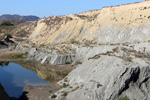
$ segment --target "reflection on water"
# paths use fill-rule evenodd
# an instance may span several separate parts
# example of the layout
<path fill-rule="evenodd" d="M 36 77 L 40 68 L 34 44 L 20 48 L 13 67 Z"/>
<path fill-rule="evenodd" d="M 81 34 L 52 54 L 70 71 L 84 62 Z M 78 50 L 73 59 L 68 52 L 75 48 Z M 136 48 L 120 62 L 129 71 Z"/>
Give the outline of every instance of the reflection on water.
<path fill-rule="evenodd" d="M 59 66 L 45 66 L 47 65 L 44 66 L 37 64 L 33 62 L 16 62 L 18 63 L 25 68 L 33 71 L 37 73 L 39 77 L 43 79 L 44 80 L 48 81 L 50 83 L 55 82 L 62 79 L 63 78 L 72 70 L 70 67 L 70 66 L 61 67 Z"/>
<path fill-rule="evenodd" d="M 51 84 L 49 83 L 46 81 L 45 81 L 38 77 L 38 75 L 34 72 L 24 68 L 21 66 L 17 64 L 13 63 L 9 63 L 7 67 L 3 66 L 5 67 L 0 67 L 0 82 L 3 86 L 10 97 L 17 97 L 21 96 L 22 93 L 24 89 L 27 85 L 36 86 L 47 86 Z"/>
<path fill-rule="evenodd" d="M 51 84 L 49 83 L 55 82 L 63 78 L 69 73 L 71 69 L 69 69 L 66 67 L 62 67 L 62 68 L 54 66 L 53 67 L 47 66 L 42 66 L 35 63 L 31 62 L 18 61 L 14 63 L 10 62 L 11 63 L 4 61 L 6 62 L 0 61 L 0 83 L 2 83 L 2 84 L 9 96 L 13 97 L 17 97 L 18 98 L 22 94 L 24 89 L 27 85 L 32 86 L 47 86 Z"/>

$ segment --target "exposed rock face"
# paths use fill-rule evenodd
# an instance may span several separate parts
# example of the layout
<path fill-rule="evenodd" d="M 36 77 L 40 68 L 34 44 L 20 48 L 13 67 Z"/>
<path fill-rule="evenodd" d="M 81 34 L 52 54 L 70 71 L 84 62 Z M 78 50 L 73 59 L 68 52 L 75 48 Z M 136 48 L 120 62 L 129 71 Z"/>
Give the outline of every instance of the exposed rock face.
<path fill-rule="evenodd" d="M 40 49 L 31 47 L 24 48 L 26 47 L 22 47 L 22 45 L 19 45 L 15 47 L 15 50 L 20 51 L 25 53 L 28 52 L 29 54 L 28 60 L 32 60 L 40 62 L 42 64 L 58 65 L 70 64 L 74 61 L 74 57 L 73 54 L 59 54 L 56 50 L 50 51 L 44 49 Z"/>
<path fill-rule="evenodd" d="M 9 97 L 5 91 L 1 84 L 0 85 L 0 100 L 9 100 Z"/>
<path fill-rule="evenodd" d="M 150 29 L 150 14 L 149 16 L 150 9 L 149 4 L 150 6 L 150 1 L 147 1 L 139 3 L 111 7 L 106 7 L 101 10 L 89 11 L 84 13 L 72 15 L 64 16 L 52 16 L 48 18 L 44 18 L 34 22 L 25 23 L 16 27 L 16 28 L 12 29 L 12 32 L 17 36 L 21 36 L 36 44 L 37 45 L 45 44 L 46 45 L 54 44 L 69 43 L 73 40 L 77 41 L 81 44 L 84 44 L 86 41 L 95 43 L 100 44 L 114 43 L 135 42 L 148 41 L 150 37 L 149 33 Z"/>
<path fill-rule="evenodd" d="M 150 6 L 150 1 L 144 2 L 119 6 L 111 7 L 106 7 L 101 10 L 90 11 L 83 13 L 75 15 L 62 16 L 52 16 L 48 18 L 44 18 L 40 20 L 35 22 L 25 23 L 20 25 L 16 28 L 14 28 L 12 32 L 14 32 L 16 36 L 26 39 L 28 43 L 34 44 L 33 47 L 25 43 L 22 43 L 15 47 L 15 50 L 29 53 L 29 60 L 35 60 L 43 64 L 51 64 L 55 65 L 60 64 L 65 64 L 77 61 L 72 64 L 77 65 L 75 69 L 63 80 L 57 83 L 66 87 L 57 92 L 57 100 L 120 100 L 120 98 L 126 97 L 132 100 L 150 100 L 150 34 Z"/>
<path fill-rule="evenodd" d="M 69 86 L 57 92 L 57 99 L 60 100 L 65 98 L 67 100 L 118 100 L 119 98 L 127 96 L 129 99 L 134 100 L 134 99 L 139 100 L 149 100 L 150 96 L 150 73 L 150 68 L 149 64 L 150 60 L 150 47 L 148 47 L 149 43 L 142 43 L 138 44 L 129 44 L 129 46 L 116 45 L 112 46 L 109 45 L 91 48 L 79 48 L 77 53 L 77 57 L 83 59 L 82 64 L 78 65 L 76 69 L 71 72 L 65 79 L 59 82 L 60 85 L 67 84 L 69 84 Z M 63 94 L 67 92 L 67 96 Z M 145 50 L 143 48 L 147 47 Z"/>
<path fill-rule="evenodd" d="M 149 33 L 150 29 L 150 24 L 149 26 L 150 21 L 150 17 L 149 13 L 150 11 L 149 4 L 150 6 L 150 1 L 146 1 L 144 2 L 126 5 L 110 7 L 106 7 L 101 10 L 91 11 L 75 15 L 61 16 L 50 16 L 52 17 L 42 19 L 37 22 L 32 31 L 28 31 L 30 35 L 28 39 L 34 43 L 38 45 L 44 44 L 47 45 L 47 44 L 68 43 L 72 41 L 70 40 L 75 40 L 81 42 L 79 43 L 83 43 L 87 41 L 97 43 L 116 43 L 131 42 L 135 42 L 148 41 L 150 37 Z M 22 28 L 25 29 L 27 28 Z"/>

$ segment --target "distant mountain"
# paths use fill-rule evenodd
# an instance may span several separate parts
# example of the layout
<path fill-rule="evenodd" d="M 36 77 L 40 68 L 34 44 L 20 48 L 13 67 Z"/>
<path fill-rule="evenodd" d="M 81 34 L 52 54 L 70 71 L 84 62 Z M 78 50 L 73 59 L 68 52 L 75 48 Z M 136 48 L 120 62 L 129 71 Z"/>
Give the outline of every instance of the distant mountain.
<path fill-rule="evenodd" d="M 40 18 L 36 16 L 33 16 L 29 15 L 31 16 L 27 16 L 15 15 L 17 14 L 13 15 L 5 14 L 0 16 L 0 21 L 13 20 L 18 20 L 31 21 L 35 21 L 39 19 L 40 19 Z"/>

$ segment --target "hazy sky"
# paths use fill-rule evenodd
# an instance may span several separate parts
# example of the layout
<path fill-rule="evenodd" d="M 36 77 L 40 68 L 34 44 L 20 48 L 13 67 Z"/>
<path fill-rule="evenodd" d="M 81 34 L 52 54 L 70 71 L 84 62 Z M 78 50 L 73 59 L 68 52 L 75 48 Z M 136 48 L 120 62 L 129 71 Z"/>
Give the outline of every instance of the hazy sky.
<path fill-rule="evenodd" d="M 100 9 L 105 6 L 108 6 L 117 5 L 129 3 L 136 2 L 145 1 L 143 0 L 0 0 L 1 5 L 0 8 L 0 15 L 5 14 L 12 14 L 29 15 L 35 15 L 41 17 L 41 18 L 45 16 L 46 17 L 56 15 L 62 15 L 75 14 L 90 10 L 99 9 Z"/>

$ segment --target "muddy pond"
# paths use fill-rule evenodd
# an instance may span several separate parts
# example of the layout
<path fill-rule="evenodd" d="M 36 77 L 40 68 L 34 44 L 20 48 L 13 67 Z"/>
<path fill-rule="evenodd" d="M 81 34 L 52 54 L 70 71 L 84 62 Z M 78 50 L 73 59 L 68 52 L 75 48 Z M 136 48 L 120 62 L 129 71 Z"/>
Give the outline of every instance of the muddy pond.
<path fill-rule="evenodd" d="M 0 82 L 9 96 L 17 98 L 21 96 L 24 91 L 27 85 L 28 86 L 49 86 L 51 82 L 57 81 L 61 79 L 67 75 L 69 71 L 63 71 L 59 69 L 54 69 L 44 66 L 39 66 L 34 64 L 22 63 L 21 61 L 21 64 L 16 63 L 12 62 L 1 62 L 0 60 Z"/>

